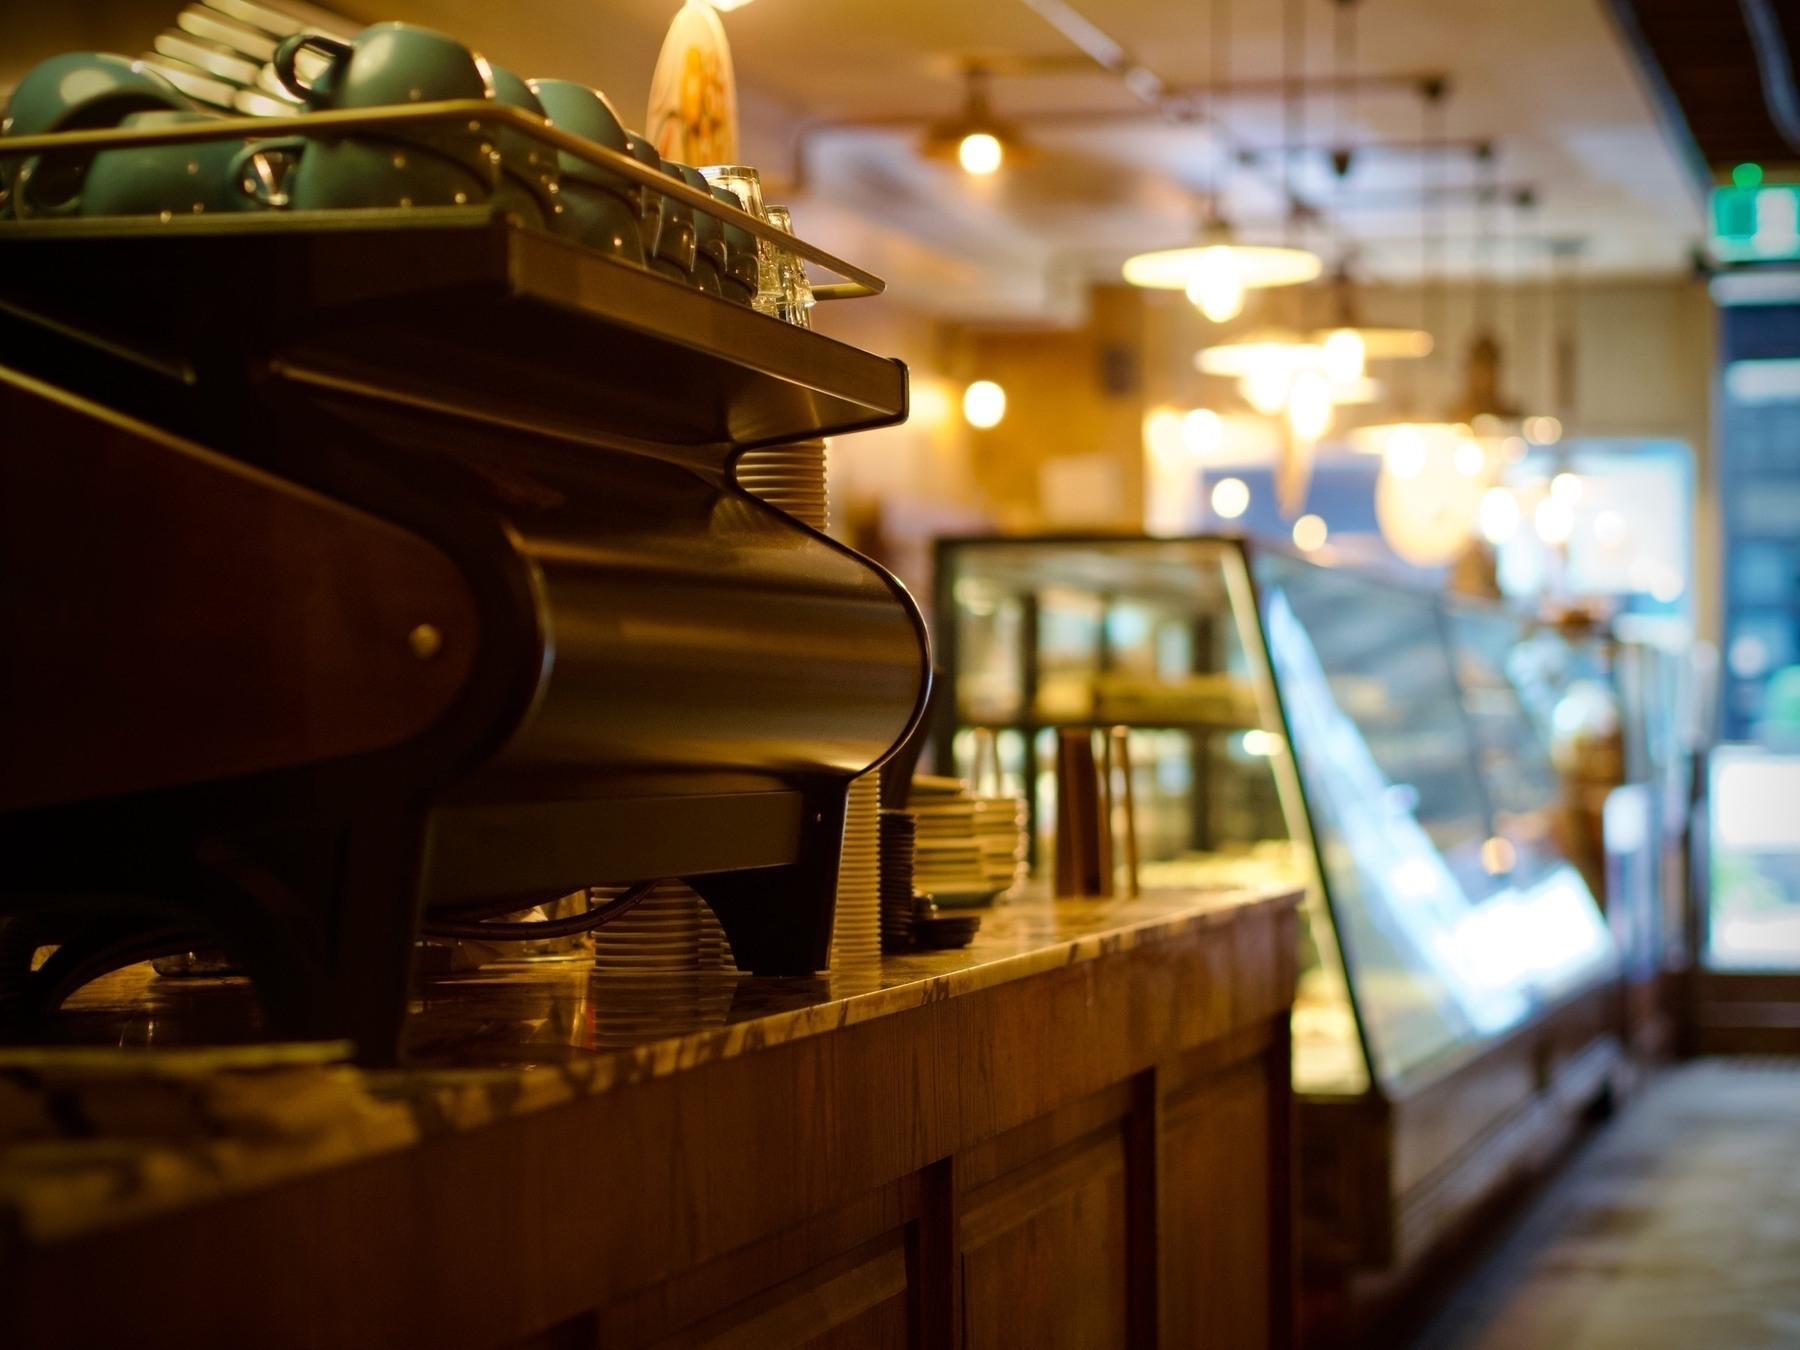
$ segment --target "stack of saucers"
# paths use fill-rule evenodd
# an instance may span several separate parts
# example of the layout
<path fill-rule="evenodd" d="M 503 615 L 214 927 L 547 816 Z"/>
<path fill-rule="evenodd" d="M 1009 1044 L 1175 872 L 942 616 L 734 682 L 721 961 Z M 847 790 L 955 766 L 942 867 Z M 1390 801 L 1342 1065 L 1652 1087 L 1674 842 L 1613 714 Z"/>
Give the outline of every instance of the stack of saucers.
<path fill-rule="evenodd" d="M 702 970 L 716 970 L 729 973 L 737 970 L 727 936 L 712 909 L 703 902 L 700 907 L 701 924 L 700 961 Z"/>
<path fill-rule="evenodd" d="M 881 944 L 884 952 L 905 952 L 912 949 L 915 904 L 914 885 L 915 817 L 907 810 L 883 809 L 880 813 L 880 892 Z"/>
<path fill-rule="evenodd" d="M 738 484 L 743 490 L 816 529 L 824 530 L 827 519 L 825 448 L 823 442 L 816 441 L 745 451 L 736 462 L 735 471 Z"/>
<path fill-rule="evenodd" d="M 870 774 L 851 782 L 839 875 L 831 950 L 831 967 L 835 970 L 846 963 L 880 960 L 881 946 L 879 775 Z"/>
<path fill-rule="evenodd" d="M 914 778 L 909 806 L 916 819 L 914 886 L 919 892 L 930 895 L 941 907 L 973 906 L 987 902 L 1002 888 L 990 883 L 976 829 L 977 802 L 960 779 L 926 776 Z"/>
<path fill-rule="evenodd" d="M 1027 815 L 1024 801 L 1018 797 L 1004 795 L 975 798 L 975 829 L 985 881 L 1002 893 L 1011 889 L 1023 878 L 1027 857 Z"/>
<path fill-rule="evenodd" d="M 595 969 L 615 975 L 644 975 L 699 970 L 701 962 L 703 901 L 688 887 L 679 881 L 663 882 L 631 910 L 595 931 Z"/>

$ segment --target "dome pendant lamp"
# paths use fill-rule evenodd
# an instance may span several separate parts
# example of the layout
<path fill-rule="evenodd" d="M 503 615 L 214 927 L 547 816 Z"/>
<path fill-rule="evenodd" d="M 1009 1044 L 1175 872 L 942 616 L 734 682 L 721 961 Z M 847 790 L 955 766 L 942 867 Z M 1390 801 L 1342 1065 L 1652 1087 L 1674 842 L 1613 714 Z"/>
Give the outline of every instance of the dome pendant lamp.
<path fill-rule="evenodd" d="M 1302 284 L 1316 279 L 1323 272 L 1321 258 L 1306 249 L 1236 243 L 1229 225 L 1215 217 L 1203 229 L 1201 241 L 1191 246 L 1137 254 L 1125 262 L 1122 275 L 1129 284 L 1146 288 L 1182 290 L 1210 321 L 1224 323 L 1241 314 L 1247 290 Z"/>
<path fill-rule="evenodd" d="M 934 124 L 926 131 L 922 149 L 928 157 L 955 162 L 972 177 L 988 177 L 1008 163 L 1021 163 L 1031 158 L 1031 148 L 1016 127 L 994 116 L 988 100 L 989 71 L 980 65 L 969 65 L 965 72 L 967 84 L 964 107 L 957 116 Z"/>

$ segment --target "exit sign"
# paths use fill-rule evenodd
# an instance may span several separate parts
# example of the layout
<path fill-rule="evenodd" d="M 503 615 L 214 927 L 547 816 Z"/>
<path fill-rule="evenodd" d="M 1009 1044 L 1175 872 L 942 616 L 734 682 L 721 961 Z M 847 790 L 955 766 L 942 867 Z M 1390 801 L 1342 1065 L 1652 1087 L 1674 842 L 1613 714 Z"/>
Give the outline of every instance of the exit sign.
<path fill-rule="evenodd" d="M 1715 188 L 1712 196 L 1710 250 L 1720 262 L 1786 261 L 1800 258 L 1800 186 L 1735 186 Z"/>

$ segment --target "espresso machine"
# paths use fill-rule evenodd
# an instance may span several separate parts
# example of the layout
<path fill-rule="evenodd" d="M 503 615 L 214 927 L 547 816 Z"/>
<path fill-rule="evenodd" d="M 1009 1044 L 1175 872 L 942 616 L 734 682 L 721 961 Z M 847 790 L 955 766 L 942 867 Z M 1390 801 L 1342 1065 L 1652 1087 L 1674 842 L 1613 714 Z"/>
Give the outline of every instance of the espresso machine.
<path fill-rule="evenodd" d="M 400 1055 L 414 952 L 422 928 L 465 929 L 581 889 L 685 879 L 717 913 L 740 968 L 762 975 L 804 975 L 825 967 L 848 785 L 908 737 L 927 700 L 930 664 L 924 621 L 903 586 L 874 563 L 739 490 L 732 465 L 742 451 L 893 423 L 908 410 L 905 367 L 478 211 L 422 209 L 11 224 L 0 242 L 0 827 L 0 1037 L 34 1038 L 72 991 L 109 970 L 166 953 L 217 947 L 251 977 L 273 1038 L 350 1037 L 364 1063 Z"/>

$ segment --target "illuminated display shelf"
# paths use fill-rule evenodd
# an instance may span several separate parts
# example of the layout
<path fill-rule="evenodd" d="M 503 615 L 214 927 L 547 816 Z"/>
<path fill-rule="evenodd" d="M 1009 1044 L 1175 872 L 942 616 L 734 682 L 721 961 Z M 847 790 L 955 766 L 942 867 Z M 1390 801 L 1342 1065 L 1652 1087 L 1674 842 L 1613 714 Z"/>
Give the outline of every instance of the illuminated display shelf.
<path fill-rule="evenodd" d="M 1608 999 L 1620 965 L 1612 936 L 1589 888 L 1553 842 L 1558 785 L 1544 743 L 1504 670 L 1520 625 L 1510 616 L 1234 540 L 1085 537 L 943 540 L 938 551 L 936 644 L 950 687 L 938 702 L 935 741 L 939 772 L 974 773 L 978 731 L 992 735 L 1005 786 L 1031 801 L 1036 858 L 1051 858 L 1056 727 L 1128 725 L 1144 881 L 1201 884 L 1259 872 L 1297 874 L 1310 881 L 1293 1026 L 1295 1088 L 1302 1098 L 1302 1199 L 1310 1269 L 1348 1273 L 1406 1266 L 1607 1082 L 1618 1055 Z"/>

